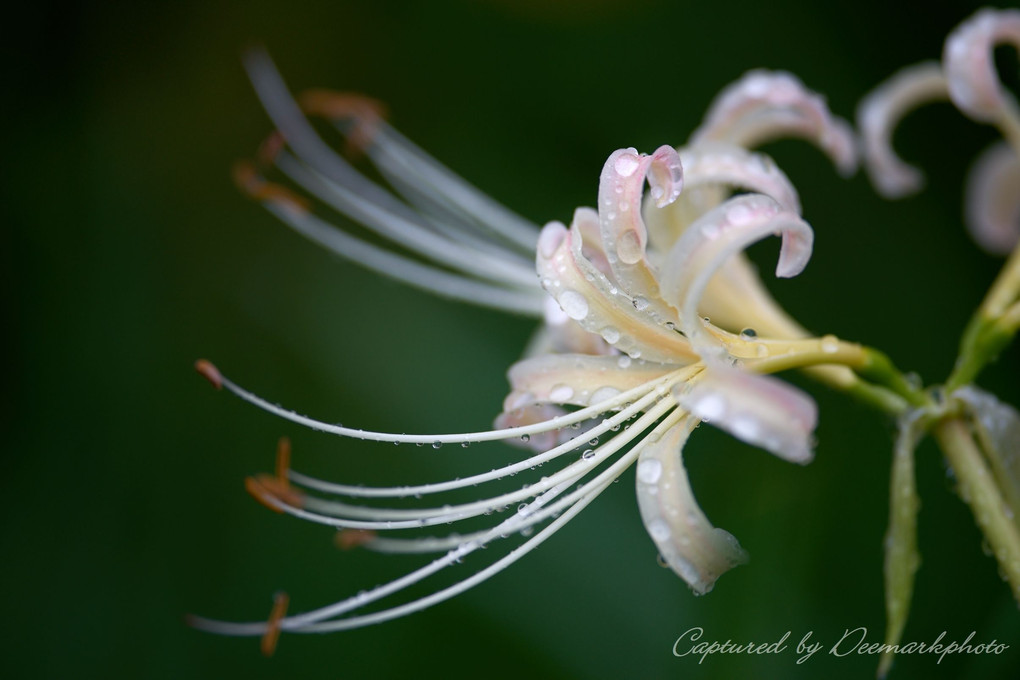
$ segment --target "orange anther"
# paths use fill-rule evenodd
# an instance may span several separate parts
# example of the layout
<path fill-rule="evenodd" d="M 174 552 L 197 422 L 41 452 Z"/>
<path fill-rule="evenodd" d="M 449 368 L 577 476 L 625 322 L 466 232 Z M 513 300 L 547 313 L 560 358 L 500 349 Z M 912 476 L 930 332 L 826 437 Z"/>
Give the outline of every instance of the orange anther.
<path fill-rule="evenodd" d="M 298 103 L 306 114 L 320 116 L 334 121 L 347 120 L 352 122 L 351 130 L 347 134 L 345 150 L 348 156 L 354 157 L 360 155 L 371 143 L 379 127 L 379 121 L 387 116 L 387 107 L 380 101 L 355 93 L 344 93 L 321 89 L 312 89 L 299 95 Z"/>
<path fill-rule="evenodd" d="M 303 495 L 298 491 L 287 484 L 281 483 L 277 477 L 263 474 L 245 478 L 245 487 L 249 494 L 266 507 L 276 512 L 284 512 L 280 507 L 272 502 L 274 500 L 292 507 L 302 507 L 304 502 Z"/>
<path fill-rule="evenodd" d="M 256 155 L 257 162 L 263 166 L 269 166 L 273 165 L 277 156 L 286 145 L 286 141 L 282 134 L 278 130 L 272 132 L 260 145 Z"/>
<path fill-rule="evenodd" d="M 355 529 L 344 529 L 336 533 L 335 540 L 336 546 L 343 550 L 350 550 L 361 546 L 374 540 L 377 535 L 376 531 Z"/>
<path fill-rule="evenodd" d="M 278 441 L 277 447 L 276 468 L 276 475 L 277 479 L 283 487 L 289 489 L 289 485 L 288 472 L 290 467 L 291 449 L 291 444 L 289 438 L 285 437 L 281 437 Z"/>
<path fill-rule="evenodd" d="M 204 359 L 200 359 L 195 362 L 194 367 L 197 372 L 205 378 L 218 390 L 222 388 L 223 381 L 222 376 L 217 368 L 210 362 Z"/>
<path fill-rule="evenodd" d="M 263 201 L 273 201 L 284 203 L 293 208 L 305 213 L 309 212 L 310 208 L 308 201 L 283 186 L 266 180 L 257 170 L 254 164 L 249 161 L 237 161 L 232 170 L 233 179 L 240 190 L 256 200 Z"/>
<path fill-rule="evenodd" d="M 274 595 L 274 604 L 269 617 L 266 631 L 261 639 L 261 651 L 264 656 L 272 656 L 276 648 L 281 630 L 280 624 L 285 616 L 289 603 L 289 596 L 283 592 L 279 592 Z"/>

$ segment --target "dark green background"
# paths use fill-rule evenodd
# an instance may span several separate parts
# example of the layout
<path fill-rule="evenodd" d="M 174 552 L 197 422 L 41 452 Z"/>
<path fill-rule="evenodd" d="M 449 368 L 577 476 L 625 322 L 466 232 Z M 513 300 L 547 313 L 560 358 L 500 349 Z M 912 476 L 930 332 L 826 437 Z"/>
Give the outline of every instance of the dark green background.
<path fill-rule="evenodd" d="M 753 561 L 725 576 L 710 595 L 696 599 L 673 573 L 660 567 L 639 519 L 629 474 L 537 553 L 465 596 L 401 621 L 329 637 L 285 636 L 274 659 L 261 658 L 256 640 L 206 636 L 182 625 L 187 611 L 240 620 L 266 617 L 274 590 L 287 589 L 295 611 L 334 601 L 410 569 L 416 561 L 334 550 L 330 531 L 267 512 L 242 491 L 243 476 L 270 468 L 276 437 L 293 437 L 298 467 L 348 481 L 442 479 L 507 458 L 499 449 L 419 449 L 341 441 L 290 426 L 210 389 L 190 369 L 204 355 L 252 389 L 299 410 L 362 427 L 414 432 L 486 428 L 505 393 L 504 373 L 533 329 L 530 322 L 440 301 L 345 265 L 292 234 L 233 189 L 228 172 L 233 159 L 249 155 L 270 128 L 239 66 L 239 52 L 254 41 L 266 45 L 295 89 L 319 86 L 362 91 L 388 102 L 395 125 L 480 187 L 535 221 L 567 219 L 576 205 L 593 205 L 601 163 L 614 148 L 682 144 L 717 91 L 751 67 L 787 68 L 827 95 L 835 112 L 849 117 L 860 97 L 899 66 L 938 56 L 945 33 L 974 9 L 962 2 L 928 2 L 923 13 L 887 2 L 664 3 L 656 2 L 339 2 L 41 3 L 6 25 L 2 272 L 8 349 L 2 408 L 6 446 L 2 483 L 3 666 L 8 677 L 444 677 L 873 677 L 876 657 L 816 657 L 799 667 L 792 649 L 776 657 L 676 659 L 669 650 L 680 632 L 701 625 L 710 639 L 774 641 L 786 631 L 831 644 L 848 628 L 866 626 L 873 641 L 883 634 L 882 557 L 891 426 L 864 409 L 811 385 L 821 410 L 816 461 L 795 467 L 701 427 L 686 455 L 695 490 L 710 519 L 739 537 Z M 961 226 L 961 183 L 968 163 L 995 135 L 940 105 L 911 116 L 896 143 L 929 172 L 930 188 L 920 197 L 893 204 L 877 199 L 862 176 L 840 180 L 820 153 L 800 142 L 783 142 L 768 148 L 797 185 L 816 236 L 815 258 L 801 278 L 769 285 L 805 326 L 876 345 L 929 382 L 943 380 L 954 358 L 957 335 L 999 266 L 970 243 Z M 930 443 L 919 453 L 922 567 L 905 639 L 997 638 L 1013 645 L 1002 657 L 903 658 L 893 677 L 1015 677 L 1020 665 L 1020 615 Z M 981 381 L 1016 405 L 1020 354 L 1013 348 Z M 752 254 L 771 268 L 776 245 L 767 243 Z"/>

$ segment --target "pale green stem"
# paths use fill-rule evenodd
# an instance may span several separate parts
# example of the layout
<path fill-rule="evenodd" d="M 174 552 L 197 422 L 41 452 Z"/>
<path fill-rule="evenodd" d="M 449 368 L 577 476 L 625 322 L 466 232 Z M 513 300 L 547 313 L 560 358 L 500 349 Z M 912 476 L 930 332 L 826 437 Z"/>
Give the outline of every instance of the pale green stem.
<path fill-rule="evenodd" d="M 1020 532 L 1009 518 L 1006 505 L 965 420 L 955 417 L 941 421 L 935 426 L 934 433 L 958 481 L 960 495 L 970 508 L 979 527 L 997 559 L 1001 573 L 1010 586 L 1015 599 L 1020 603 Z"/>

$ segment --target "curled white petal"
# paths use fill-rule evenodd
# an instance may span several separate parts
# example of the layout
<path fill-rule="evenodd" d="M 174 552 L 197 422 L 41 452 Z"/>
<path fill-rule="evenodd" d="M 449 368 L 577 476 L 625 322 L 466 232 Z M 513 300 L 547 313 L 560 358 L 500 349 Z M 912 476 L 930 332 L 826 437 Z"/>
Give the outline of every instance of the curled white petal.
<path fill-rule="evenodd" d="M 725 530 L 713 527 L 699 507 L 693 495 L 682 461 L 682 448 L 688 438 L 692 425 L 689 421 L 671 427 L 655 442 L 646 441 L 639 454 L 636 477 L 636 486 L 639 508 L 645 527 L 666 563 L 699 595 L 709 592 L 720 575 L 733 567 L 747 562 L 748 557 L 735 538 Z"/>
<path fill-rule="evenodd" d="M 598 197 L 598 211 L 600 246 L 599 251 L 606 259 L 611 271 L 611 278 L 624 290 L 644 296 L 653 307 L 648 312 L 661 316 L 673 316 L 672 311 L 658 305 L 659 297 L 657 279 L 649 264 L 646 254 L 648 236 L 642 213 L 642 198 L 646 178 L 650 187 L 649 196 L 656 206 L 661 208 L 675 201 L 680 194 L 683 183 L 683 172 L 679 155 L 674 148 L 663 145 L 650 155 L 640 154 L 633 148 L 619 149 L 609 156 L 601 172 Z M 588 218 L 582 214 L 582 219 L 575 219 L 583 234 Z"/>
<path fill-rule="evenodd" d="M 969 173 L 966 188 L 965 206 L 967 227 L 975 241 L 989 253 L 1003 255 L 1010 253 L 1020 240 L 1020 159 L 1012 147 L 1003 142 L 991 146 L 978 157 Z"/>
<path fill-rule="evenodd" d="M 1003 114 L 1007 107 L 1015 107 L 1015 99 L 1002 88 L 994 65 L 993 50 L 997 44 L 1008 43 L 1020 49 L 1020 10 L 1001 10 L 983 9 L 961 24 L 947 37 L 943 54 L 943 62 L 948 83 L 949 95 L 956 106 L 969 116 L 979 121 L 994 122 Z"/>
<path fill-rule="evenodd" d="M 770 235 L 781 235 L 783 240 L 775 275 L 790 278 L 800 273 L 810 258 L 813 242 L 813 233 L 809 225 L 793 213 L 783 209 L 775 200 L 762 195 L 752 194 L 733 198 L 704 216 L 687 229 L 669 253 L 663 266 L 661 287 L 665 299 L 681 310 L 681 329 L 700 351 L 705 345 L 703 327 L 697 312 L 702 295 L 713 274 L 731 257 L 753 243 Z"/>
<path fill-rule="evenodd" d="M 685 338 L 674 330 L 677 321 L 669 322 L 660 318 L 658 310 L 666 304 L 656 299 L 643 297 L 645 290 L 632 294 L 622 289 L 584 255 L 586 243 L 582 231 L 582 224 L 593 217 L 592 211 L 578 210 L 570 230 L 555 222 L 547 224 L 540 239 L 550 247 L 538 251 L 537 266 L 542 286 L 555 299 L 566 314 L 588 332 L 601 335 L 608 343 L 632 357 L 683 366 L 698 357 Z M 677 319 L 674 311 L 671 319 Z"/>
<path fill-rule="evenodd" d="M 878 192 L 889 198 L 896 198 L 914 193 L 923 187 L 924 177 L 920 170 L 902 161 L 896 154 L 892 146 L 893 133 L 900 120 L 911 111 L 926 103 L 947 98 L 948 94 L 946 79 L 939 64 L 935 62 L 926 62 L 903 69 L 883 83 L 862 100 L 857 112 L 857 120 L 862 139 L 864 163 L 870 179 Z"/>
<path fill-rule="evenodd" d="M 762 448 L 788 461 L 804 464 L 812 460 L 813 432 L 817 424 L 817 407 L 815 401 L 801 391 L 778 379 L 720 365 L 713 364 L 688 391 L 680 387 L 673 389 L 679 404 L 697 417 L 727 432 L 745 442 Z"/>
<path fill-rule="evenodd" d="M 739 80 L 722 91 L 712 104 L 703 124 L 691 137 L 691 145 L 708 140 L 723 141 L 747 148 L 753 148 L 765 142 L 786 137 L 798 137 L 810 140 L 825 152 L 843 175 L 851 175 L 857 168 L 856 146 L 851 128 L 847 122 L 832 115 L 823 97 L 807 89 L 799 79 L 789 73 L 755 70 L 747 73 Z"/>
<path fill-rule="evenodd" d="M 774 199 L 787 210 L 800 214 L 801 208 L 798 194 L 786 174 L 765 154 L 751 152 L 738 146 L 722 143 L 707 142 L 680 150 L 680 159 L 684 168 L 687 191 L 705 186 L 720 185 L 767 195 Z"/>

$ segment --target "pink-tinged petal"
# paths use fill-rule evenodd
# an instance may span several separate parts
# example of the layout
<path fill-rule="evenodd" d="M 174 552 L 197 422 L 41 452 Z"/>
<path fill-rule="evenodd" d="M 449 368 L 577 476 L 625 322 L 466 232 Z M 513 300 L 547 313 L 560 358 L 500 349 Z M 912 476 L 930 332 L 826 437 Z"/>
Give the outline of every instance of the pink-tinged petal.
<path fill-rule="evenodd" d="M 504 411 L 520 408 L 523 394 L 529 403 L 551 403 L 581 406 L 595 405 L 665 375 L 674 370 L 674 366 L 632 359 L 626 355 L 610 356 L 588 356 L 577 354 L 560 354 L 534 357 L 517 362 L 509 370 L 508 379 L 513 391 L 504 403 Z"/>
<path fill-rule="evenodd" d="M 634 148 L 616 150 L 607 160 L 601 173 L 598 198 L 598 212 L 602 249 L 612 272 L 612 278 L 624 291 L 645 297 L 654 307 L 659 300 L 657 279 L 650 267 L 646 256 L 647 232 L 642 215 L 642 198 L 646 178 L 651 188 L 648 196 L 660 208 L 672 203 L 679 196 L 683 183 L 683 171 L 678 153 L 672 147 L 662 146 L 651 155 L 638 154 Z M 653 313 L 666 318 L 674 313 L 666 307 L 655 307 Z"/>
<path fill-rule="evenodd" d="M 519 405 L 505 411 L 496 417 L 494 424 L 494 429 L 499 430 L 538 424 L 566 415 L 567 411 L 557 406 L 548 404 L 537 404 L 532 400 L 528 400 L 527 395 L 517 395 Z M 541 432 L 517 439 L 509 439 L 505 440 L 508 444 L 541 453 L 549 450 L 571 439 L 577 435 L 577 431 L 572 429 L 558 429 Z"/>
<path fill-rule="evenodd" d="M 768 155 L 752 152 L 730 144 L 707 142 L 680 150 L 680 156 L 685 172 L 686 190 L 715 185 L 719 185 L 767 195 L 771 197 L 787 210 L 800 214 L 801 210 L 798 194 L 789 179 Z"/>
<path fill-rule="evenodd" d="M 968 176 L 965 205 L 968 229 L 976 242 L 989 253 L 1003 255 L 1010 253 L 1020 240 L 1020 160 L 1012 147 L 1005 143 L 997 143 L 982 153 L 975 162 Z"/>
<path fill-rule="evenodd" d="M 778 379 L 713 363 L 690 389 L 673 388 L 679 404 L 701 420 L 717 427 L 745 442 L 762 448 L 786 460 L 803 464 L 812 460 L 813 432 L 817 423 L 817 406 L 811 398 L 801 391 Z"/>
<path fill-rule="evenodd" d="M 948 98 L 947 83 L 940 64 L 933 62 L 925 62 L 901 70 L 869 94 L 861 103 L 857 112 L 857 122 L 861 133 L 865 166 L 872 183 L 880 194 L 889 198 L 896 198 L 914 193 L 923 186 L 924 179 L 921 170 L 902 161 L 896 154 L 892 146 L 893 132 L 903 117 L 923 104 Z"/>
<path fill-rule="evenodd" d="M 1011 95 L 1002 88 L 995 67 L 993 51 L 996 45 L 1006 43 L 1020 49 L 1020 10 L 1002 10 L 982 9 L 959 26 L 947 37 L 943 54 L 943 61 L 950 97 L 956 106 L 973 119 L 985 122 L 994 122 L 1009 108 L 1015 107 L 1016 102 Z"/>
<path fill-rule="evenodd" d="M 589 355 L 606 355 L 615 353 L 613 349 L 602 337 L 585 330 L 567 315 L 553 298 L 546 296 L 543 307 L 544 324 L 539 327 L 529 342 L 523 354 L 525 358 L 539 355 L 575 353 Z"/>
<path fill-rule="evenodd" d="M 706 337 L 698 311 L 704 291 L 715 273 L 727 260 L 750 245 L 770 235 L 782 235 L 782 245 L 775 275 L 789 278 L 801 272 L 810 258 L 813 242 L 813 233 L 809 225 L 795 214 L 784 209 L 774 200 L 763 195 L 751 194 L 730 199 L 698 220 L 685 231 L 668 255 L 662 269 L 661 288 L 665 299 L 681 310 L 681 328 L 699 352 L 707 349 L 715 343 Z"/>
<path fill-rule="evenodd" d="M 683 366 L 698 358 L 685 338 L 674 330 L 676 319 L 674 312 L 671 321 L 657 317 L 649 299 L 624 291 L 583 255 L 584 240 L 578 222 L 590 218 L 590 212 L 579 212 L 569 232 L 561 223 L 551 223 L 544 228 L 540 240 L 544 247 L 540 247 L 537 254 L 537 268 L 542 286 L 554 298 L 565 313 L 587 331 L 599 335 L 611 345 L 635 358 Z"/>
<path fill-rule="evenodd" d="M 847 122 L 832 115 L 823 97 L 810 91 L 795 77 L 788 73 L 754 69 L 718 95 L 711 106 L 703 124 L 691 137 L 691 145 L 706 141 L 721 141 L 748 148 L 753 148 L 765 142 L 788 137 L 804 138 L 814 143 L 828 155 L 842 175 L 851 175 L 857 168 L 856 146 L 851 128 Z"/>
<path fill-rule="evenodd" d="M 645 527 L 666 563 L 699 595 L 709 592 L 718 578 L 731 568 L 747 562 L 748 557 L 735 538 L 725 530 L 713 527 L 701 510 L 694 498 L 682 460 L 682 449 L 693 426 L 689 421 L 672 427 L 656 441 L 645 441 L 639 454 L 636 477 L 636 489 L 639 508 Z"/>

